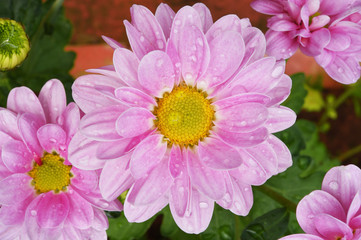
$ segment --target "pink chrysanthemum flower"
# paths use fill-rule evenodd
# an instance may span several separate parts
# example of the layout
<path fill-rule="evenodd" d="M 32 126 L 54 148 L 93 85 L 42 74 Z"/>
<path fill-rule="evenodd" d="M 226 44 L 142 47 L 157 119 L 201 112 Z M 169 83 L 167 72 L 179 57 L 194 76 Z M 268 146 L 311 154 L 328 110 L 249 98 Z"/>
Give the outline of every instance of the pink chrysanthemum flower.
<path fill-rule="evenodd" d="M 108 226 L 107 218 L 101 209 L 116 211 L 122 210 L 121 204 L 116 201 L 106 201 L 101 196 L 98 184 L 99 174 L 95 171 L 84 171 L 70 165 L 67 156 L 69 142 L 78 129 L 80 118 L 80 112 L 77 106 L 73 103 L 66 105 L 66 98 L 63 86 L 59 80 L 49 80 L 41 90 L 38 98 L 30 89 L 23 87 L 13 89 L 8 96 L 7 109 L 0 108 L 0 148 L 1 152 L 0 167 L 0 239 L 61 239 L 107 239 L 105 230 Z"/>
<path fill-rule="evenodd" d="M 251 185 L 261 185 L 271 176 L 283 171 L 292 164 L 290 152 L 284 144 L 272 134 L 291 126 L 295 120 L 294 112 L 280 105 L 290 93 L 291 80 L 284 72 L 284 61 L 279 62 L 273 57 L 265 57 L 265 39 L 260 30 L 252 27 L 247 19 L 240 19 L 234 15 L 226 15 L 213 24 L 209 9 L 199 2 L 192 7 L 186 5 L 175 14 L 167 5 L 161 3 L 154 16 L 146 7 L 135 5 L 131 8 L 132 24 L 124 21 L 133 52 L 120 47 L 112 40 L 105 38 L 114 48 L 114 65 L 91 71 L 102 75 L 89 75 L 78 78 L 73 85 L 73 97 L 85 114 L 80 124 L 80 132 L 75 135 L 69 147 L 69 159 L 75 166 L 85 169 L 102 169 L 100 180 L 100 189 L 105 199 L 112 200 L 129 188 L 124 207 L 125 215 L 130 222 L 144 222 L 169 203 L 171 212 L 178 226 L 188 233 L 198 233 L 206 229 L 211 219 L 215 202 L 238 215 L 247 215 L 253 203 Z"/>
<path fill-rule="evenodd" d="M 324 178 L 322 185 L 322 190 L 315 190 L 301 200 L 298 205 L 296 213 L 298 222 L 306 234 L 296 234 L 284 237 L 282 240 L 332 240 L 357 240 L 361 239 L 361 170 L 354 165 L 343 166 L 335 167 L 328 171 Z"/>
<path fill-rule="evenodd" d="M 259 0 L 255 0 L 250 4 L 256 11 L 270 15 L 275 15 L 268 20 L 268 25 L 269 29 L 266 34 L 267 44 L 267 54 L 275 57 L 278 59 L 286 59 L 293 55 L 298 48 L 306 55 L 314 57 L 318 64 L 325 69 L 329 76 L 341 83 L 348 84 L 356 82 L 360 77 L 360 69 L 359 62 L 361 58 L 361 2 L 354 0 Z"/>

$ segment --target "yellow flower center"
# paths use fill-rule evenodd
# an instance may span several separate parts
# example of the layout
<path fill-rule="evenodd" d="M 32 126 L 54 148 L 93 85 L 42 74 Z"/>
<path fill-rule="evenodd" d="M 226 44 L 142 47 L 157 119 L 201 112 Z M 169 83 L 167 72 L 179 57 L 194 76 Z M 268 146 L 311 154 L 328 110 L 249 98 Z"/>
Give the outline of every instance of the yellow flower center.
<path fill-rule="evenodd" d="M 177 144 L 183 146 L 192 146 L 198 143 L 198 141 L 208 136 L 210 130 L 213 125 L 213 121 L 215 118 L 215 112 L 211 104 L 211 100 L 207 98 L 207 94 L 204 92 L 193 87 L 181 85 L 176 87 L 169 93 L 165 93 L 162 98 L 156 98 L 158 106 L 154 109 L 153 113 L 156 117 L 155 124 L 160 132 L 170 144 Z"/>
<path fill-rule="evenodd" d="M 33 169 L 27 173 L 33 178 L 31 183 L 35 189 L 38 194 L 48 192 L 52 190 L 56 193 L 58 193 L 61 191 L 66 191 L 67 187 L 70 183 L 70 179 L 73 175 L 70 171 L 72 167 L 63 163 L 64 159 L 60 157 L 58 153 L 52 152 L 54 153 L 48 153 L 46 151 L 41 159 L 42 163 L 41 165 L 34 163 Z"/>

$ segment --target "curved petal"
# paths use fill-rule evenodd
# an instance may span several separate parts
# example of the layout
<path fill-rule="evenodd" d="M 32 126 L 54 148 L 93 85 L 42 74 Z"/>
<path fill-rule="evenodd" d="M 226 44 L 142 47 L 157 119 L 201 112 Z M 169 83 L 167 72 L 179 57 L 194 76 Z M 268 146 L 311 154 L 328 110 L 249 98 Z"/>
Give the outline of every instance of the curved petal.
<path fill-rule="evenodd" d="M 322 190 L 327 192 L 334 196 L 341 204 L 347 213 L 352 201 L 357 193 L 361 187 L 361 182 L 357 179 L 361 179 L 361 170 L 357 166 L 350 164 L 352 165 L 334 167 L 327 172 L 323 180 L 322 185 Z"/>
<path fill-rule="evenodd" d="M 43 108 L 38 98 L 34 93 L 33 91 L 26 87 L 19 87 L 11 90 L 8 96 L 7 103 L 7 108 L 19 114 L 24 113 L 29 113 L 33 114 L 37 121 L 40 122 L 45 123 L 45 116 Z"/>
<path fill-rule="evenodd" d="M 123 45 L 112 38 L 102 35 L 103 36 L 101 36 L 104 41 L 112 48 L 114 49 L 114 50 L 118 48 L 122 48 L 124 47 Z"/>
<path fill-rule="evenodd" d="M 21 115 L 17 119 L 19 131 L 23 141 L 32 154 L 35 159 L 40 158 L 43 154 L 43 150 L 38 140 L 37 136 L 37 132 L 39 128 L 43 125 L 41 122 L 37 121 L 37 118 L 33 115 L 29 113 L 25 113 Z"/>
<path fill-rule="evenodd" d="M 205 196 L 201 193 L 196 190 L 197 189 L 192 189 L 190 198 L 186 212 L 182 217 L 178 216 L 176 213 L 172 212 L 173 217 L 178 226 L 185 232 L 188 233 L 197 234 L 204 231 L 208 226 L 212 217 L 214 206 L 214 201 Z"/>
<path fill-rule="evenodd" d="M 74 176 L 71 180 L 71 185 L 76 187 L 76 188 L 85 192 L 90 192 L 97 188 L 98 184 L 98 176 L 95 171 L 83 170 L 74 167 L 70 170 Z"/>
<path fill-rule="evenodd" d="M 327 214 L 336 218 L 342 221 L 346 221 L 346 215 L 344 210 L 338 200 L 328 193 L 324 191 L 319 190 L 315 190 L 308 195 L 303 198 L 298 204 L 296 213 L 297 219 L 301 227 L 305 232 L 316 235 L 322 237 L 317 230 L 316 225 L 315 227 L 314 217 L 320 214 Z"/>
<path fill-rule="evenodd" d="M 72 86 L 72 95 L 74 100 L 81 110 L 85 113 L 90 112 L 98 108 L 110 106 L 119 104 L 118 100 L 108 95 L 101 93 L 102 89 L 115 90 L 116 88 L 124 86 L 124 83 L 118 78 L 100 75 L 98 74 L 89 74 L 77 78 Z"/>
<path fill-rule="evenodd" d="M 214 137 L 209 137 L 204 141 L 200 141 L 198 146 L 198 150 L 199 158 L 205 165 L 211 168 L 218 169 L 230 169 L 238 167 L 242 164 L 242 159 L 237 150 L 225 143 L 219 139 Z"/>
<path fill-rule="evenodd" d="M 198 13 L 200 17 L 202 24 L 202 29 L 205 34 L 211 26 L 212 26 L 213 22 L 212 16 L 210 11 L 206 6 L 205 4 L 201 3 L 197 3 L 192 6 Z"/>
<path fill-rule="evenodd" d="M 257 145 L 243 150 L 245 151 L 253 157 L 263 168 L 267 173 L 268 177 L 269 177 L 278 173 L 278 160 L 276 155 L 274 151 L 270 145 L 266 142 Z"/>
<path fill-rule="evenodd" d="M 304 46 L 300 45 L 300 50 L 301 48 L 302 52 L 309 56 L 315 56 L 319 55 L 326 46 L 330 43 L 331 39 L 331 35 L 329 30 L 325 28 L 320 28 L 322 29 L 313 32 L 308 40 L 307 44 Z"/>
<path fill-rule="evenodd" d="M 134 4 L 130 9 L 131 13 L 132 23 L 135 28 L 144 35 L 145 38 L 148 39 L 155 49 L 164 50 L 165 48 L 166 40 L 162 30 L 162 28 L 155 17 L 150 10 L 143 6 Z"/>
<path fill-rule="evenodd" d="M 13 138 L 19 140 L 21 139 L 17 124 L 17 115 L 13 112 L 7 109 L 0 109 L 0 131 L 3 132 Z M 0 144 L 1 146 L 1 141 Z"/>
<path fill-rule="evenodd" d="M 135 88 L 127 87 L 123 87 L 115 90 L 115 95 L 117 99 L 118 99 L 125 104 L 130 106 L 131 107 L 142 107 L 150 110 L 151 108 L 157 104 L 154 98 L 153 98 L 147 94 L 142 91 Z"/>
<path fill-rule="evenodd" d="M 321 237 L 309 234 L 293 234 L 291 235 L 290 235 L 280 238 L 280 240 L 324 240 L 324 238 L 321 238 Z"/>
<path fill-rule="evenodd" d="M 224 98 L 220 100 L 214 102 L 213 105 L 216 107 L 217 111 L 223 109 L 236 105 L 250 102 L 254 102 L 262 104 L 266 104 L 270 101 L 269 97 L 263 94 L 257 93 L 252 93 L 243 93 L 234 95 L 233 93 L 231 97 Z"/>
<path fill-rule="evenodd" d="M 284 12 L 284 7 L 281 1 L 273 0 L 255 0 L 251 2 L 251 7 L 255 10 L 261 13 L 271 15 L 275 15 L 280 14 Z"/>
<path fill-rule="evenodd" d="M 268 108 L 268 120 L 267 120 L 265 125 L 270 133 L 272 133 L 282 131 L 288 128 L 294 124 L 296 120 L 296 114 L 290 109 L 286 107 L 280 106 L 278 107 L 274 107 Z"/>
<path fill-rule="evenodd" d="M 7 227 L 15 225 L 19 225 L 23 224 L 26 210 L 31 201 L 32 201 L 33 197 L 32 196 L 22 201 L 14 204 L 13 202 L 10 206 L 3 205 L 1 206 L 0 211 L 0 219 L 1 223 L 7 226 Z M 1 231 L 0 229 L 0 236 L 2 239 Z"/>
<path fill-rule="evenodd" d="M 279 173 L 284 171 L 291 166 L 293 162 L 292 160 L 292 156 L 289 149 L 288 148 L 283 142 L 273 135 L 269 135 L 269 137 L 267 141 L 270 146 L 271 146 L 277 157 L 278 161 L 278 168 L 277 172 L 279 172 Z"/>
<path fill-rule="evenodd" d="M 146 137 L 142 135 L 142 136 L 137 137 L 133 138 L 124 138 L 119 140 L 108 142 L 99 142 L 99 144 L 96 150 L 96 157 L 101 160 L 109 160 L 118 158 L 122 156 L 126 153 L 131 151 L 140 142 Z"/>
<path fill-rule="evenodd" d="M 78 194 L 75 190 L 71 192 L 69 191 L 68 195 L 70 208 L 69 211 L 67 218 L 73 226 L 74 226 L 80 229 L 85 229 L 90 228 L 94 218 L 94 213 L 92 205 Z"/>
<path fill-rule="evenodd" d="M 238 133 L 225 131 L 220 129 L 216 134 L 219 137 L 225 142 L 233 146 L 240 147 L 251 147 L 259 144 L 263 142 L 268 138 L 269 134 L 268 130 L 264 127 L 262 127 L 250 132 L 246 132 Z"/>
<path fill-rule="evenodd" d="M 127 108 L 121 105 L 117 105 L 115 106 L 111 106 L 100 108 L 89 113 L 84 116 L 81 120 L 79 128 L 83 135 L 96 140 L 105 141 L 112 141 L 120 139 L 121 137 L 116 130 L 116 121 L 118 118 Z"/>
<path fill-rule="evenodd" d="M 52 80 L 47 81 L 45 85 L 42 88 L 39 94 L 39 100 L 44 110 L 45 115 L 47 124 L 48 123 L 56 123 L 57 118 L 62 114 L 65 109 L 66 105 L 66 97 L 65 90 L 63 85 L 60 81 L 56 79 L 52 79 Z"/>
<path fill-rule="evenodd" d="M 106 161 L 99 160 L 96 156 L 96 152 L 99 142 L 95 140 L 90 139 L 86 137 L 79 132 L 77 132 L 72 139 L 69 144 L 68 149 L 68 159 L 71 163 L 73 165 L 78 168 L 86 170 L 92 170 L 99 169 L 103 167 Z"/>
<path fill-rule="evenodd" d="M 226 131 L 233 132 L 249 132 L 254 130 L 262 126 L 266 122 L 268 117 L 268 113 L 267 109 L 263 104 L 255 103 L 249 102 L 251 103 L 245 103 L 233 106 L 217 111 L 216 119 L 218 119 L 213 123 L 217 126 Z"/>
<path fill-rule="evenodd" d="M 114 65 L 107 65 L 102 67 L 91 69 L 84 70 L 86 71 L 84 72 L 90 73 L 94 73 L 99 74 L 112 78 L 118 82 L 118 84 L 123 85 L 121 86 L 125 85 L 122 81 L 118 76 L 115 70 L 115 69 Z M 88 76 L 90 75 L 85 75 Z M 103 35 L 102 37 L 104 37 Z"/>
<path fill-rule="evenodd" d="M 168 162 L 166 157 L 159 163 L 141 179 L 137 179 L 129 192 L 127 196 L 127 201 L 136 207 L 140 205 L 147 205 L 152 203 L 158 200 L 162 195 L 166 193 L 172 184 L 173 180 L 168 170 Z"/>
<path fill-rule="evenodd" d="M 94 212 L 94 220 L 92 224 L 92 228 L 93 228 L 100 231 L 105 230 L 107 230 L 109 226 L 108 219 L 104 212 L 104 211 L 101 210 L 96 208 L 93 208 Z"/>
<path fill-rule="evenodd" d="M 12 141 L 9 141 L 2 147 L 1 158 L 6 167 L 12 172 L 17 173 L 25 173 L 31 170 L 32 166 L 31 165 L 33 158 L 33 156 L 29 151 L 23 142 L 14 140 L 10 140 Z"/>
<path fill-rule="evenodd" d="M 162 160 L 167 148 L 167 144 L 163 140 L 163 136 L 160 134 L 155 134 L 149 136 L 138 144 L 139 145 L 135 148 L 131 158 L 130 166 L 130 170 L 134 178 L 137 179 L 144 177 L 147 173 L 149 171 L 155 166 Z"/>
<path fill-rule="evenodd" d="M 38 139 L 40 144 L 44 150 L 50 153 L 51 152 L 55 150 L 56 152 L 61 153 L 65 150 L 66 145 L 67 141 L 67 137 L 66 133 L 59 125 L 55 124 L 46 124 L 38 129 L 37 134 Z"/>
<path fill-rule="evenodd" d="M 246 66 L 248 64 L 255 61 L 263 58 L 265 54 L 266 50 L 266 39 L 262 31 L 257 28 L 253 27 L 248 27 L 242 30 L 242 35 L 245 45 L 245 51 L 243 59 L 240 67 Z"/>
<path fill-rule="evenodd" d="M 121 136 L 125 138 L 130 138 L 138 136 L 145 133 L 146 132 L 151 129 L 154 125 L 154 120 L 157 118 L 148 110 L 143 108 L 139 108 L 135 107 L 127 110 L 122 113 L 117 119 L 115 124 L 116 126 L 117 133 Z"/>
<path fill-rule="evenodd" d="M 129 203 L 127 199 L 125 200 L 124 209 L 124 214 L 128 221 L 131 222 L 143 222 L 149 219 L 164 208 L 168 203 L 168 198 L 164 196 L 161 196 L 158 200 L 150 204 L 149 204 L 142 206 L 135 206 L 130 203 Z"/>
<path fill-rule="evenodd" d="M 201 192 L 210 198 L 214 200 L 220 199 L 225 195 L 226 191 L 226 185 L 224 175 L 222 171 L 214 170 L 206 166 L 200 161 L 197 153 L 193 153 L 190 149 L 187 152 L 187 160 L 188 170 L 192 185 L 198 189 Z M 215 178 L 218 181 L 214 181 Z"/>
<path fill-rule="evenodd" d="M 187 175 L 186 170 L 187 172 L 186 164 L 186 160 L 180 147 L 176 145 L 173 145 L 170 152 L 169 157 L 169 169 L 170 173 L 173 178 L 177 178 L 178 176 Z"/>
<path fill-rule="evenodd" d="M 313 220 L 315 225 L 318 232 L 327 239 L 338 239 L 336 238 L 352 239 L 353 237 L 352 229 L 345 223 L 336 218 L 331 216 L 327 214 L 320 214 L 316 216 L 315 216 Z"/>
<path fill-rule="evenodd" d="M 346 84 L 351 84 L 356 82 L 360 77 L 360 69 L 359 62 L 356 57 L 344 57 L 337 55 L 332 59 L 332 62 L 324 68 L 330 77 L 341 83 Z"/>
<path fill-rule="evenodd" d="M 237 179 L 235 179 L 231 177 L 232 181 L 233 191 L 233 201 L 231 207 L 228 209 L 232 212 L 238 215 L 244 216 L 248 215 L 249 212 L 253 204 L 253 195 L 252 190 L 250 185 L 243 183 Z"/>
<path fill-rule="evenodd" d="M 223 35 L 224 32 L 231 31 L 242 33 L 242 29 L 251 25 L 250 24 L 246 19 L 240 19 L 237 15 L 231 14 L 228 15 L 224 16 L 217 20 L 209 29 L 206 34 L 206 35 L 208 42 L 211 42 L 213 39 Z"/>
<path fill-rule="evenodd" d="M 178 176 L 180 177 L 175 178 L 173 183 L 170 189 L 169 196 L 169 206 L 170 208 L 172 213 L 178 215 L 176 216 L 182 217 L 184 216 L 187 209 L 188 204 L 190 200 L 191 194 L 191 188 L 189 176 L 186 174 L 182 174 Z"/>
<path fill-rule="evenodd" d="M 61 117 L 59 118 L 58 119 L 57 123 L 62 126 L 62 127 L 66 133 L 67 137 L 67 143 L 69 142 L 78 130 L 79 129 L 80 117 L 80 111 L 77 105 L 73 102 L 66 107 Z"/>
<path fill-rule="evenodd" d="M 293 55 L 296 51 L 299 45 L 297 41 L 297 38 L 291 38 L 291 37 L 288 32 L 279 32 L 271 30 L 268 30 L 265 35 L 267 41 L 267 45 L 266 52 L 269 56 L 273 56 L 277 58 L 278 59 L 287 59 Z"/>
<path fill-rule="evenodd" d="M 170 35 L 171 28 L 174 16 L 175 16 L 175 12 L 166 4 L 162 3 L 160 3 L 156 10 L 155 15 L 156 18 L 162 28 L 165 38 L 168 39 Z"/>
<path fill-rule="evenodd" d="M 113 200 L 120 196 L 120 194 L 129 189 L 133 185 L 134 181 L 133 177 L 131 175 L 128 167 L 129 165 L 130 155 L 126 155 L 121 158 L 107 161 L 102 170 L 100 177 L 99 186 L 102 196 L 107 200 Z"/>
<path fill-rule="evenodd" d="M 164 92 L 170 92 L 173 88 L 175 81 L 175 76 L 174 67 L 172 62 L 169 56 L 164 52 L 156 50 L 158 51 L 153 51 L 144 56 L 139 64 L 138 73 L 139 83 L 146 89 L 150 92 L 152 96 L 161 97 Z"/>
<path fill-rule="evenodd" d="M 181 70 L 183 78 L 188 85 L 193 85 L 204 74 L 207 69 L 210 59 L 210 50 L 206 39 L 204 35 L 200 29 L 194 26 L 189 25 L 184 27 L 185 28 L 180 29 L 179 36 L 180 41 L 178 50 L 181 66 Z"/>
<path fill-rule="evenodd" d="M 65 220 L 70 212 L 71 205 L 67 196 L 63 193 L 59 194 L 55 194 L 51 191 L 46 193 L 45 192 L 42 196 L 38 196 L 40 199 L 38 203 L 36 208 L 31 211 L 36 211 L 37 217 L 37 221 L 40 227 L 45 228 L 54 228 L 60 226 Z"/>

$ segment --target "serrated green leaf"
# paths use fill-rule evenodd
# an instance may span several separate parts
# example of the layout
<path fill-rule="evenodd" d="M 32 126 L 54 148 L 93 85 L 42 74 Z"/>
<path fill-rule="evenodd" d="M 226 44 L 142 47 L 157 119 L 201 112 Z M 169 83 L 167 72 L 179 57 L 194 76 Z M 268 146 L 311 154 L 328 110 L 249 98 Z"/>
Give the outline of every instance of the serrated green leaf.
<path fill-rule="evenodd" d="M 276 240 L 283 236 L 286 232 L 288 228 L 289 217 L 289 213 L 287 212 L 286 208 L 280 208 L 271 211 L 255 219 L 242 233 L 241 240 Z"/>
<path fill-rule="evenodd" d="M 304 86 L 305 82 L 305 75 L 302 73 L 298 73 L 291 76 L 292 82 L 292 87 L 290 96 L 284 101 L 282 105 L 283 105 L 290 108 L 297 114 L 300 112 L 304 103 L 304 100 L 307 94 L 307 92 Z"/>

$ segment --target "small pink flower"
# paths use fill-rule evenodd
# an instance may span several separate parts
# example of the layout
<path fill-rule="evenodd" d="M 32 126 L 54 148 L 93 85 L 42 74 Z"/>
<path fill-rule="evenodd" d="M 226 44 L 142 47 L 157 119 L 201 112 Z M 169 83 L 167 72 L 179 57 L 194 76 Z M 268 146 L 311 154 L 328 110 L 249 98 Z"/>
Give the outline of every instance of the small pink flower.
<path fill-rule="evenodd" d="M 322 190 L 315 190 L 301 200 L 298 205 L 296 213 L 298 222 L 306 234 L 296 234 L 284 237 L 282 240 L 323 240 L 333 239 L 356 240 L 361 239 L 361 171 L 356 165 L 343 166 L 335 167 L 328 171 L 324 178 L 322 185 Z"/>
<path fill-rule="evenodd" d="M 209 9 L 199 2 L 192 7 L 186 5 L 175 14 L 166 4 L 160 4 L 154 16 L 146 7 L 135 5 L 131 8 L 132 23 L 125 21 L 128 36 L 133 52 L 120 47 L 112 40 L 106 39 L 114 48 L 114 66 L 90 70 L 93 74 L 78 78 L 73 85 L 73 97 L 85 114 L 80 124 L 80 132 L 75 135 L 69 146 L 69 158 L 74 166 L 88 170 L 102 169 L 100 180 L 100 190 L 105 199 L 112 200 L 129 188 L 124 207 L 125 215 L 130 222 L 141 222 L 147 220 L 168 204 L 178 226 L 188 233 L 199 233 L 206 229 L 211 219 L 215 202 L 238 215 L 247 215 L 253 203 L 251 185 L 261 185 L 270 177 L 288 168 L 292 163 L 290 152 L 284 144 L 271 134 L 287 128 L 293 124 L 296 117 L 293 111 L 280 105 L 290 93 L 291 79 L 284 73 L 285 61 L 276 62 L 274 57 L 265 57 L 265 39 L 260 30 L 252 27 L 247 19 L 240 19 L 234 15 L 226 15 L 213 24 Z"/>
<path fill-rule="evenodd" d="M 278 59 L 286 59 L 293 55 L 299 47 L 303 53 L 309 56 L 313 56 L 320 66 L 324 68 L 328 75 L 337 81 L 346 84 L 355 83 L 360 77 L 360 71 L 359 62 L 361 58 L 361 2 L 353 0 L 303 0 L 299 1 L 293 0 L 255 0 L 250 4 L 256 11 L 273 16 L 268 21 L 268 25 L 269 29 L 266 34 L 267 44 L 267 54 Z"/>
<path fill-rule="evenodd" d="M 109 227 L 107 218 L 102 210 L 118 211 L 123 208 L 118 201 L 106 201 L 101 196 L 98 185 L 98 173 L 94 171 L 84 171 L 70 165 L 68 158 L 68 144 L 77 131 L 80 120 L 80 112 L 77 106 L 73 103 L 66 105 L 66 98 L 64 88 L 59 80 L 49 80 L 42 88 L 38 97 L 29 89 L 25 87 L 16 88 L 11 91 L 7 101 L 7 109 L 0 109 L 0 148 L 1 152 L 0 165 L 0 239 L 14 239 L 18 237 L 25 239 L 107 239 L 105 230 Z"/>

